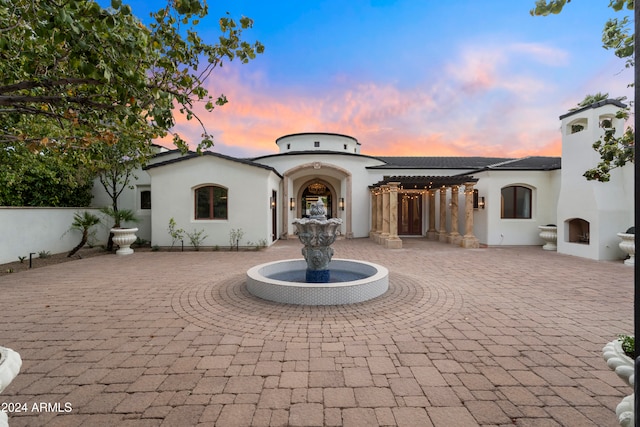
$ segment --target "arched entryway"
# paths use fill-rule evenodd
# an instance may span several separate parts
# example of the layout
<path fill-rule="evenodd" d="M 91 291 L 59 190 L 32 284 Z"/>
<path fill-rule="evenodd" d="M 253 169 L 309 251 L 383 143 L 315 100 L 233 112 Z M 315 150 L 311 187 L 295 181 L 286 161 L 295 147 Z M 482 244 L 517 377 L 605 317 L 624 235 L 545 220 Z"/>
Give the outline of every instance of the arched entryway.
<path fill-rule="evenodd" d="M 300 201 L 300 211 L 301 217 L 309 217 L 311 208 L 312 205 L 317 203 L 321 198 L 325 206 L 327 219 L 335 216 L 334 207 L 334 202 L 336 198 L 335 194 L 330 185 L 326 182 L 320 179 L 315 179 L 314 181 L 301 188 Z"/>
<path fill-rule="evenodd" d="M 327 209 L 327 216 L 331 218 L 339 218 L 343 220 L 340 231 L 345 237 L 349 238 L 353 236 L 352 229 L 352 176 L 349 171 L 336 165 L 317 161 L 296 166 L 283 173 L 283 195 L 288 204 L 283 212 L 282 225 L 284 231 L 283 235 L 287 237 L 295 232 L 295 228 L 291 224 L 294 219 L 309 215 L 310 204 L 317 202 L 318 197 L 322 197 Z"/>

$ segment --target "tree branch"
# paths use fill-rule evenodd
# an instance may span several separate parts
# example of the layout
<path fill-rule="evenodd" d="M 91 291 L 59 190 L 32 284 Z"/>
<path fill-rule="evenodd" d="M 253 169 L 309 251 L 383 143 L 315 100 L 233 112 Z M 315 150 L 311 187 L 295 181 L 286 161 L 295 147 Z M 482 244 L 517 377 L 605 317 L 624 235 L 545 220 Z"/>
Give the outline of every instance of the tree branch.
<path fill-rule="evenodd" d="M 50 88 L 71 85 L 78 85 L 85 84 L 97 86 L 106 83 L 96 79 L 84 78 L 67 78 L 63 79 L 38 81 L 25 81 L 10 85 L 0 86 L 0 93 L 4 94 L 6 93 L 10 93 L 21 90 L 26 90 L 38 88 Z"/>

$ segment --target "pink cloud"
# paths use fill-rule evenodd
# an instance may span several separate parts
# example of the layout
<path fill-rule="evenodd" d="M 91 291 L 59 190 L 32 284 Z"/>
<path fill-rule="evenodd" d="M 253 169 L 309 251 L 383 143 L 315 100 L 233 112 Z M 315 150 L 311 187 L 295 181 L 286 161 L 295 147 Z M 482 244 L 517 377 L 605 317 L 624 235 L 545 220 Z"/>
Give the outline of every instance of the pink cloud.
<path fill-rule="evenodd" d="M 228 104 L 209 113 L 198 111 L 207 128 L 215 137 L 215 151 L 248 157 L 276 153 L 275 139 L 283 135 L 302 132 L 333 132 L 351 135 L 361 141 L 363 154 L 378 155 L 479 155 L 513 157 L 529 155 L 560 155 L 559 128 L 557 105 L 554 85 L 533 74 L 512 71 L 508 66 L 515 56 L 531 53 L 532 61 L 543 61 L 547 54 L 563 59 L 564 52 L 532 44 L 518 44 L 499 49 L 494 46 L 470 47 L 444 66 L 439 78 L 422 81 L 407 87 L 371 81 L 359 81 L 343 74 L 333 80 L 335 86 L 319 91 L 311 87 L 275 86 L 259 72 L 249 72 L 232 65 L 215 73 L 210 88 L 212 95 L 217 96 L 222 90 L 229 100 Z M 197 122 L 178 117 L 175 130 L 196 144 L 202 132 Z"/>

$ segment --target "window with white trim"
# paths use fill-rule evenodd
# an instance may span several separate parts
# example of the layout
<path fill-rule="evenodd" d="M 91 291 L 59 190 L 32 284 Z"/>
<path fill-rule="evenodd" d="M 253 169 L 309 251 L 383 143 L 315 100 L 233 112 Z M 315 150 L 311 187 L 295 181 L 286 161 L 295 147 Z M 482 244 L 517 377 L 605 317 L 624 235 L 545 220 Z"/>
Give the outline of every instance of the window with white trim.
<path fill-rule="evenodd" d="M 530 219 L 531 215 L 532 189 L 522 186 L 509 186 L 501 189 L 501 218 L 510 219 Z"/>
<path fill-rule="evenodd" d="M 227 219 L 228 213 L 227 207 L 228 189 L 220 186 L 210 185 L 197 188 L 194 193 L 195 205 L 195 219 Z"/>

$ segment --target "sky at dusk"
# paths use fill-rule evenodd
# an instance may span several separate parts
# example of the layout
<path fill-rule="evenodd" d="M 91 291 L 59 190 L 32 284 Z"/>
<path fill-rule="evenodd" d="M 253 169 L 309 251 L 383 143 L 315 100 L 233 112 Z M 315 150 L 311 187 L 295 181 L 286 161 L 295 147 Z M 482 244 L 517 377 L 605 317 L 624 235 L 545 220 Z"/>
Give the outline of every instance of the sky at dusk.
<path fill-rule="evenodd" d="M 362 155 L 493 156 L 561 155 L 560 116 L 590 93 L 608 92 L 611 97 L 632 96 L 633 73 L 612 52 L 602 49 L 601 32 L 607 18 L 625 16 L 608 8 L 609 0 L 582 0 L 569 3 L 560 15 L 533 17 L 528 13 L 536 1 L 472 0 L 432 1 L 395 0 L 287 1 L 241 0 L 209 2 L 209 17 L 197 27 L 199 34 L 212 44 L 218 38 L 217 19 L 228 11 L 233 18 L 248 16 L 254 20 L 254 27 L 243 34 L 248 41 L 260 40 L 266 51 L 248 64 L 230 63 L 215 71 L 207 85 L 214 97 L 223 92 L 230 102 L 208 114 L 203 109 L 202 118 L 215 143 L 213 151 L 242 158 L 277 153 L 276 139 L 283 135 L 305 132 L 330 132 L 350 135 L 360 141 Z M 175 131 L 197 144 L 202 131 L 197 122 L 179 118 Z M 156 0 L 130 2 L 134 13 L 145 23 L 151 10 L 161 6 Z"/>

